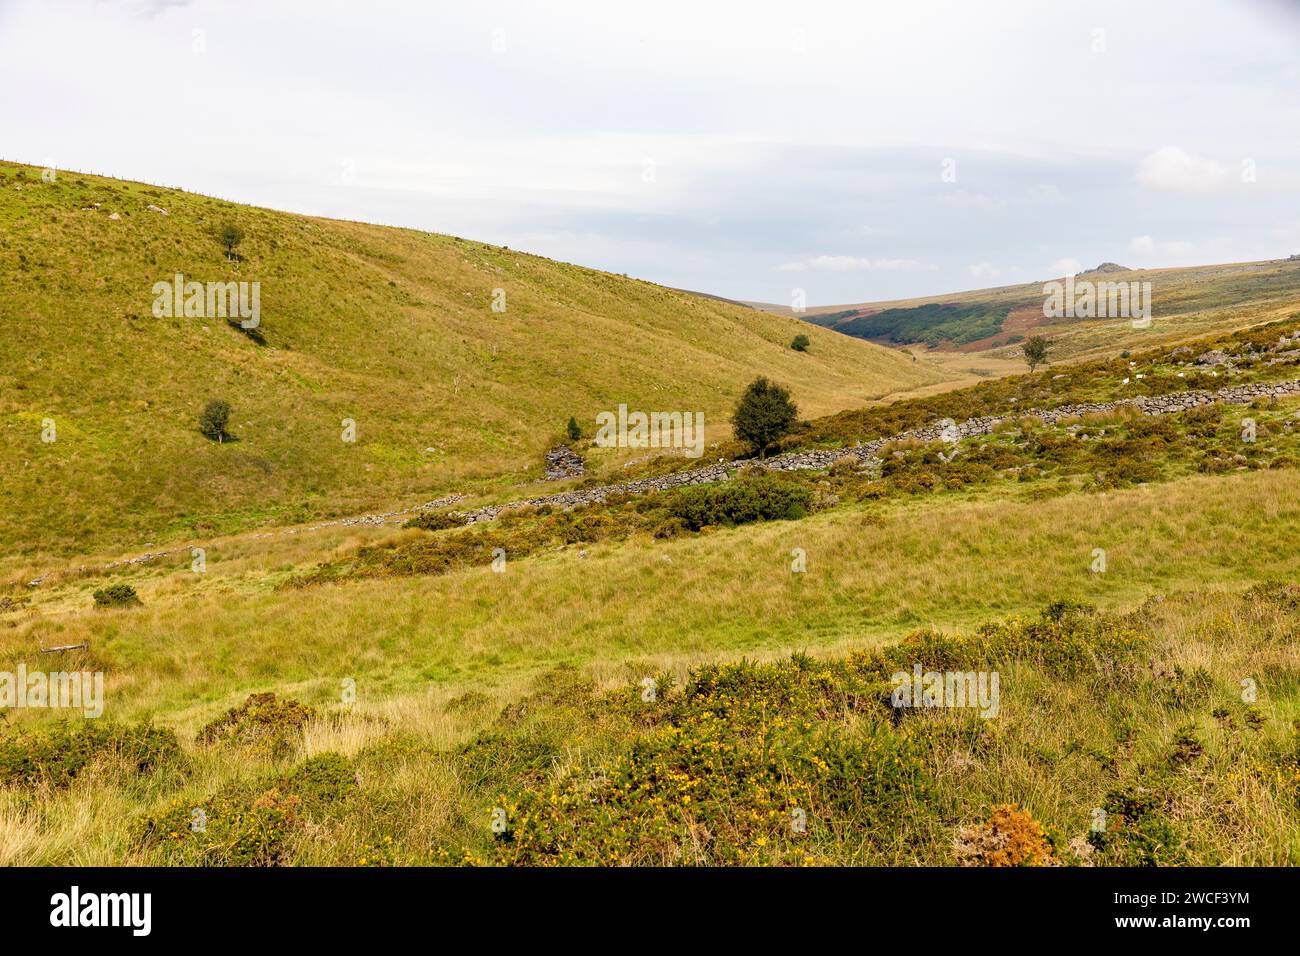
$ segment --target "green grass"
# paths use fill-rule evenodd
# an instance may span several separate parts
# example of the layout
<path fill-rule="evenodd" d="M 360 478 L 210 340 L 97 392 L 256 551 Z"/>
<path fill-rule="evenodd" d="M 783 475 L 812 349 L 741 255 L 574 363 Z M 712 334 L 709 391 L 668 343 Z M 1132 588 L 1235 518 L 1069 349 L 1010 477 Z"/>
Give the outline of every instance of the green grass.
<path fill-rule="evenodd" d="M 848 640 L 884 641 L 918 625 L 969 627 L 992 616 L 1026 612 L 1062 597 L 1112 608 L 1136 603 L 1157 592 L 1200 586 L 1246 587 L 1254 581 L 1300 574 L 1300 507 L 1295 504 L 1300 477 L 1286 469 L 1205 476 L 1111 492 L 1070 492 L 1041 500 L 990 489 L 840 507 L 797 521 L 780 521 L 661 541 L 645 535 L 509 561 L 501 574 L 484 565 L 440 575 L 364 578 L 302 592 L 266 589 L 264 570 L 226 572 L 216 561 L 202 577 L 180 568 L 132 578 L 144 606 L 132 609 L 30 616 L 16 628 L 0 631 L 0 665 L 38 667 L 35 647 L 86 643 L 106 667 L 107 715 L 126 720 L 149 716 L 192 730 L 252 692 L 273 689 L 315 704 L 337 701 L 342 680 L 354 679 L 363 698 L 480 686 L 507 686 L 558 663 L 606 666 L 630 659 L 773 652 L 834 647 Z M 1106 574 L 1089 571 L 1097 547 L 1107 550 Z M 806 554 L 806 573 L 790 571 L 796 547 Z M 78 582 L 85 605 L 93 582 Z M 414 543 L 430 533 L 410 531 Z"/>
<path fill-rule="evenodd" d="M 824 414 L 943 378 L 885 350 L 815 330 L 811 352 L 795 353 L 787 344 L 803 323 L 597 271 L 449 236 L 292 215 L 152 186 L 66 172 L 45 183 L 37 169 L 0 162 L 0 442 L 1 547 L 7 554 L 68 555 L 406 505 L 509 475 L 537 477 L 542 454 L 572 415 L 592 429 L 597 412 L 618 407 L 704 411 L 710 441 L 728 435 L 727 416 L 744 386 L 761 372 L 790 386 L 806 415 Z M 178 273 L 197 281 L 260 281 L 263 347 L 220 318 L 155 318 L 153 285 Z M 230 402 L 232 443 L 215 444 L 198 433 L 198 414 L 213 397 Z M 228 261 L 215 235 L 227 219 L 246 230 L 238 262 Z M 344 418 L 356 421 L 356 444 L 342 441 Z M 507 311 L 491 311 L 495 288 L 505 290 Z M 54 421 L 57 441 L 42 442 L 44 420 Z"/>
<path fill-rule="evenodd" d="M 39 709 L 6 710 L 0 730 L 0 864 L 345 865 L 438 864 L 1293 864 L 1300 861 L 1300 661 L 1295 648 L 1300 609 L 1300 581 L 1300 437 L 1294 399 L 1145 419 L 1123 409 L 1047 426 L 1017 411 L 1297 377 L 1296 366 L 1251 358 L 1211 376 L 1157 335 L 1131 356 L 1082 361 L 938 395 L 861 407 L 893 390 L 943 385 L 940 376 L 904 357 L 819 329 L 807 356 L 788 348 L 795 321 L 450 237 L 288 216 L 140 185 L 64 174 L 53 185 L 0 164 L 0 347 L 0 411 L 6 576 L 0 592 L 0 669 L 102 671 L 105 718 L 84 722 Z M 841 461 L 829 468 L 607 501 L 571 511 L 524 507 L 483 526 L 331 527 L 265 535 L 260 527 L 412 503 L 464 488 L 470 505 L 536 495 L 536 461 L 567 420 L 619 403 L 699 407 L 719 426 L 743 384 L 758 372 L 790 383 L 808 418 L 784 447 L 840 447 L 952 417 L 1012 416 L 991 433 L 950 448 L 904 441 L 884 448 L 878 473 Z M 226 267 L 213 233 L 230 216 L 247 230 L 240 276 L 263 280 L 264 346 L 217 320 L 154 320 L 140 298 L 172 270 L 203 279 Z M 1228 289 L 1217 272 L 1186 288 L 1187 328 L 1214 333 L 1191 347 L 1251 353 L 1296 326 L 1284 277 L 1264 269 Z M 996 719 L 953 710 L 898 712 L 887 705 L 890 673 L 912 666 L 999 672 L 1003 695 Z M 187 553 L 103 572 L 87 554 L 149 548 L 182 538 L 205 543 L 207 570 L 195 573 Z M 589 448 L 594 482 L 664 473 L 690 464 L 669 456 L 637 461 Z M 231 444 L 199 437 L 196 412 L 212 396 L 232 401 Z M 491 313 L 490 289 L 507 287 L 511 311 Z M 721 427 L 706 460 L 736 453 Z M 357 419 L 357 445 L 338 440 L 340 418 Z M 58 442 L 39 441 L 45 417 L 57 421 Z M 1256 441 L 1241 441 L 1244 416 L 1256 420 Z"/>
<path fill-rule="evenodd" d="M 990 826 L 1026 828 L 1034 862 L 1073 865 L 1291 865 L 1300 857 L 1300 740 L 1289 726 L 1300 711 L 1300 672 L 1293 650 L 1300 600 L 1293 586 L 1171 594 L 1117 614 L 1064 605 L 954 633 L 923 629 L 881 645 L 758 661 L 683 662 L 655 670 L 645 661 L 603 681 L 570 666 L 551 670 L 511 694 L 438 692 L 334 706 L 268 751 L 257 737 L 186 743 L 154 731 L 101 728 L 79 748 L 75 767 L 64 758 L 66 730 L 49 724 L 5 740 L 0 759 L 34 769 L 0 792 L 0 862 L 201 865 L 597 864 L 894 865 L 1017 864 L 987 839 Z M 998 714 L 987 719 L 971 709 L 894 709 L 892 673 L 922 669 L 994 672 L 999 676 Z M 1242 697 L 1243 674 L 1256 683 L 1254 696 Z"/>

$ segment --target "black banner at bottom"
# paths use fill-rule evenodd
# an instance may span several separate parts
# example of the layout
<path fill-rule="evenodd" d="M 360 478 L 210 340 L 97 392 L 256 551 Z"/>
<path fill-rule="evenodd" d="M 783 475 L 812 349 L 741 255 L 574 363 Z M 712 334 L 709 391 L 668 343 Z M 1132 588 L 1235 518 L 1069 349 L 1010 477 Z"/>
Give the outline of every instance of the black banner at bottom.
<path fill-rule="evenodd" d="M 1071 938 L 1186 939 L 1194 934 L 1226 944 L 1257 928 L 1278 933 L 1286 924 L 1295 888 L 1293 871 L 1281 869 L 1185 869 L 1129 870 L 1076 868 L 1027 870 L 914 869 L 703 870 L 297 869 L 270 870 L 0 869 L 0 916 L 7 945 L 35 936 L 94 936 L 134 942 L 317 941 L 330 945 L 375 939 L 375 934 L 454 926 L 475 927 L 496 941 L 516 935 L 532 943 L 559 930 L 644 936 L 648 940 L 688 923 L 694 936 L 715 929 L 733 941 L 798 930 L 824 932 L 845 921 L 877 927 L 888 938 L 889 927 L 931 930 L 947 941 L 964 923 L 972 928 L 1000 926 L 1016 935 L 1047 929 Z"/>

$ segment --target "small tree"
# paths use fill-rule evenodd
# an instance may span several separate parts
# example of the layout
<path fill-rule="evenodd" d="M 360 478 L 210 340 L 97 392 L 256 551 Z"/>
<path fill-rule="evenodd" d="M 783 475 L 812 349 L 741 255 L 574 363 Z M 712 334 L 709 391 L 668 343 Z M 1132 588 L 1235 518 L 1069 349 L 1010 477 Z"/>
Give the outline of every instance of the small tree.
<path fill-rule="evenodd" d="M 230 405 L 223 400 L 215 399 L 208 402 L 199 418 L 199 428 L 202 434 L 211 440 L 223 442 L 231 411 Z"/>
<path fill-rule="evenodd" d="M 760 376 L 747 387 L 739 402 L 731 419 L 736 437 L 750 446 L 763 459 L 768 446 L 792 429 L 797 420 L 798 412 L 796 405 L 791 401 L 789 390 Z"/>
<path fill-rule="evenodd" d="M 807 335 L 801 333 L 795 336 L 791 344 L 791 349 L 802 352 L 806 352 L 810 344 L 810 340 Z"/>
<path fill-rule="evenodd" d="M 227 222 L 221 226 L 219 236 L 220 240 L 226 251 L 227 258 L 234 258 L 236 249 L 242 242 L 244 238 L 244 232 L 242 228 L 233 222 Z"/>
<path fill-rule="evenodd" d="M 1031 373 L 1035 370 L 1038 365 L 1046 364 L 1050 346 L 1049 340 L 1045 336 L 1031 335 L 1023 342 L 1022 349 L 1024 359 L 1028 363 Z"/>
<path fill-rule="evenodd" d="M 567 424 L 566 428 L 569 439 L 573 441 L 577 441 L 582 438 L 582 431 L 575 418 L 571 416 Z"/>

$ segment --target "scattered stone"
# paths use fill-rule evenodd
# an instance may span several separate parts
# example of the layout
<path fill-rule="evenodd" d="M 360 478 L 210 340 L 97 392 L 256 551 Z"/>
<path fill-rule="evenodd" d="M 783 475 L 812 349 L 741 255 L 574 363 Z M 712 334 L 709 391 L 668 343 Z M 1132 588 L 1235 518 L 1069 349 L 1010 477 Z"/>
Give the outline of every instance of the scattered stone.
<path fill-rule="evenodd" d="M 151 204 L 147 206 L 147 210 L 167 217 L 169 214 L 167 210 L 158 206 Z"/>
<path fill-rule="evenodd" d="M 550 450 L 546 456 L 545 480 L 558 480 L 566 478 L 582 476 L 585 472 L 585 463 L 579 455 L 567 446 L 561 445 Z"/>

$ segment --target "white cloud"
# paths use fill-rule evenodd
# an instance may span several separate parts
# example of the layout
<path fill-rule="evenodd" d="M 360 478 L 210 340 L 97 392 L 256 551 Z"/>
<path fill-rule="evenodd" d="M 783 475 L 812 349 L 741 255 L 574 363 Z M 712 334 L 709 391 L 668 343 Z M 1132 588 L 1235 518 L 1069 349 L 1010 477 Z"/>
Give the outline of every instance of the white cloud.
<path fill-rule="evenodd" d="M 999 262 L 1002 282 L 1041 275 L 1011 265 L 1044 261 L 1061 241 L 1089 263 L 1129 256 L 1114 230 L 1141 188 L 1140 218 L 1128 230 L 1192 240 L 1208 262 L 1297 252 L 1297 238 L 1270 232 L 1300 204 L 1300 32 L 1256 3 L 1200 0 L 1194 16 L 1172 16 L 1176 1 L 1090 0 L 1087 21 L 1070 5 L 1017 0 L 852 5 L 838 0 L 750 0 L 748 4 L 661 0 L 650 18 L 636 7 L 593 0 L 444 4 L 385 0 L 382 17 L 362 17 L 356 4 L 316 3 L 307 19 L 295 0 L 232 4 L 224 0 L 0 0 L 0 89 L 40 91 L 4 99 L 4 157 L 172 185 L 261 206 L 453 233 L 675 285 L 746 299 L 776 299 L 800 275 L 824 302 L 934 295 L 973 281 L 967 263 Z M 1250 201 L 1187 215 L 1187 190 L 1208 187 Z M 803 255 L 813 249 L 888 251 L 916 259 Z M 1112 23 L 1105 57 L 1091 52 L 1091 23 Z M 1241 186 L 1238 168 L 1246 155 L 1259 159 L 1258 183 Z M 957 157 L 958 183 L 942 183 L 937 158 Z M 205 30 L 205 53 L 195 52 L 192 30 Z M 1115 109 L 1117 91 L 1143 108 Z"/>
<path fill-rule="evenodd" d="M 890 259 L 873 259 L 839 255 L 821 255 L 813 258 L 783 263 L 777 267 L 778 271 L 788 272 L 821 271 L 843 272 L 872 270 L 899 271 L 936 270 L 937 266 L 920 262 L 916 260 L 896 258 Z"/>
<path fill-rule="evenodd" d="M 1300 219 L 1296 221 L 1277 226 L 1272 229 L 1271 234 L 1276 238 L 1285 242 L 1295 243 L 1300 241 Z"/>
<path fill-rule="evenodd" d="M 992 279 L 1000 276 L 1003 270 L 987 262 L 981 262 L 969 266 L 968 271 L 974 278 L 985 278 Z"/>
<path fill-rule="evenodd" d="M 1080 260 L 1069 257 L 1056 260 L 1048 266 L 1048 274 L 1053 277 L 1073 275 L 1083 270 L 1083 266 Z"/>
<path fill-rule="evenodd" d="M 1166 241 L 1158 241 L 1148 234 L 1131 239 L 1128 245 L 1129 251 L 1137 255 L 1146 256 L 1160 256 L 1166 258 L 1172 257 L 1176 258 L 1185 256 L 1196 248 L 1195 243 L 1180 240 Z"/>
<path fill-rule="evenodd" d="M 1064 198 L 1060 189 L 1055 184 L 1040 184 L 1030 187 L 1028 192 L 1030 200 L 1037 203 L 1049 204 L 1060 203 Z"/>
<path fill-rule="evenodd" d="M 1006 208 L 1006 201 L 980 193 L 973 193 L 961 190 L 942 196 L 944 202 L 957 207 L 968 208 L 987 213 L 1000 212 Z"/>
<path fill-rule="evenodd" d="M 1176 146 L 1165 146 L 1146 156 L 1138 166 L 1137 181 L 1148 188 L 1164 191 L 1202 193 L 1221 189 L 1230 182 L 1227 169 L 1216 160 L 1194 155 Z"/>

